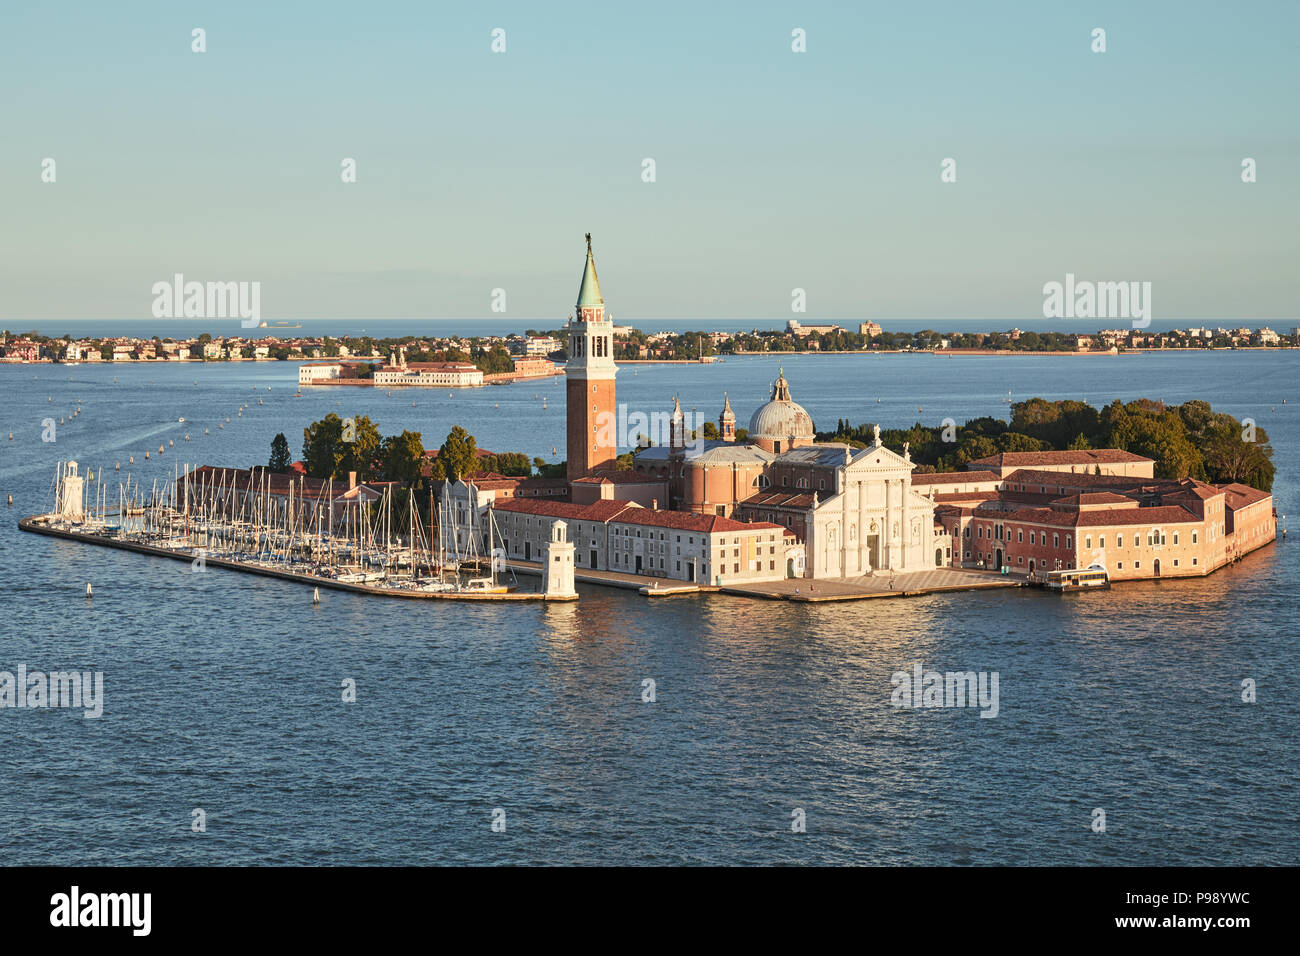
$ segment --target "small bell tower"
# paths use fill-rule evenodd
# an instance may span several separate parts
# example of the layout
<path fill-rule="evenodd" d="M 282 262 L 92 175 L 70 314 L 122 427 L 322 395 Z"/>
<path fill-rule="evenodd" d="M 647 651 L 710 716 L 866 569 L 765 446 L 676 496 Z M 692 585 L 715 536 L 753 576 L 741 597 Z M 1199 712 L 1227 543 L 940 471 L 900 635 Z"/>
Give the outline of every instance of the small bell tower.
<path fill-rule="evenodd" d="M 686 442 L 685 431 L 685 416 L 681 409 L 679 398 L 674 397 L 674 409 L 671 415 L 669 425 L 669 439 L 670 453 L 684 450 Z"/>
<path fill-rule="evenodd" d="M 736 417 L 729 401 L 729 395 L 724 392 L 724 407 L 719 418 L 719 433 L 722 440 L 728 442 L 734 442 L 736 437 Z"/>

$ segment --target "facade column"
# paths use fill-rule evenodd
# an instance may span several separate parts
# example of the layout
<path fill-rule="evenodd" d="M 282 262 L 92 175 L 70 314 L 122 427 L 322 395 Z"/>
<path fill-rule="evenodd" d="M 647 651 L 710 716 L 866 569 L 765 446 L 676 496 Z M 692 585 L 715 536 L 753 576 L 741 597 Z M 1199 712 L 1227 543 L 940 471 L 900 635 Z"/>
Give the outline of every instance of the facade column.
<path fill-rule="evenodd" d="M 891 504 L 891 488 L 889 479 L 883 481 L 884 486 L 885 504 L 884 521 L 880 538 L 883 543 L 882 564 L 892 571 L 894 563 L 894 551 L 891 533 L 892 529 L 891 518 L 892 509 Z"/>
<path fill-rule="evenodd" d="M 902 534 L 903 542 L 901 559 L 903 568 L 907 569 L 907 555 L 910 544 L 910 532 L 908 510 L 908 483 L 906 478 L 899 478 L 902 519 L 900 529 Z"/>

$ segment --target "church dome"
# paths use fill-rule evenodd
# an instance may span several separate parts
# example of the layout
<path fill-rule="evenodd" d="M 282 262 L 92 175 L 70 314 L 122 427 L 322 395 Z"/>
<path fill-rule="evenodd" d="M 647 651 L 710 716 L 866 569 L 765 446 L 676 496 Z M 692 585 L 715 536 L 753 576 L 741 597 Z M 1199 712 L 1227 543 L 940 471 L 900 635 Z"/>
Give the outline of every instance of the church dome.
<path fill-rule="evenodd" d="M 756 411 L 750 419 L 749 434 L 751 439 L 813 439 L 814 427 L 811 417 L 804 408 L 790 398 L 789 388 L 782 372 L 774 386 L 771 400 Z"/>

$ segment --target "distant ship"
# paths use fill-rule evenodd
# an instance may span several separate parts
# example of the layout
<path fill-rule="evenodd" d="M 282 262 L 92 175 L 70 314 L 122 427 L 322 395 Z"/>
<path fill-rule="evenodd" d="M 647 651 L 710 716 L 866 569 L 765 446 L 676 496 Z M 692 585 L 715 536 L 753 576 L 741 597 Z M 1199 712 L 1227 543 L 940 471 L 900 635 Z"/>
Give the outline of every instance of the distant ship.
<path fill-rule="evenodd" d="M 285 321 L 279 321 L 269 324 L 264 320 L 257 326 L 260 328 L 303 328 L 301 323 L 292 324 Z"/>

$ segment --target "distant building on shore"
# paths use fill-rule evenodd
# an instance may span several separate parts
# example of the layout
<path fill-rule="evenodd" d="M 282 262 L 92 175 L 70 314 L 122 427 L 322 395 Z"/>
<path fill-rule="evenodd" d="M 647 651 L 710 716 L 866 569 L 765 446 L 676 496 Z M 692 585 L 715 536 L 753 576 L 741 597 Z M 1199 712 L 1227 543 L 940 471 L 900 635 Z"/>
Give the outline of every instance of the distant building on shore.
<path fill-rule="evenodd" d="M 524 345 L 524 355 L 530 357 L 544 357 L 559 350 L 562 346 L 561 342 L 551 336 L 532 336 L 527 339 Z"/>
<path fill-rule="evenodd" d="M 373 373 L 373 384 L 378 387 L 416 386 L 421 387 L 476 387 L 484 384 L 484 373 L 473 364 L 466 362 L 407 362 L 405 348 L 399 348 L 391 355 L 387 365 L 375 369 Z"/>
<path fill-rule="evenodd" d="M 798 320 L 792 319 L 787 321 L 787 332 L 798 337 L 805 337 L 812 334 L 831 334 L 843 330 L 840 326 L 833 324 L 802 324 Z"/>
<path fill-rule="evenodd" d="M 301 364 L 298 369 L 298 382 L 299 386 L 323 384 L 331 380 L 336 380 L 340 377 L 342 369 L 341 363 L 319 362 Z M 208 346 L 212 348 L 220 350 L 218 346 Z"/>

